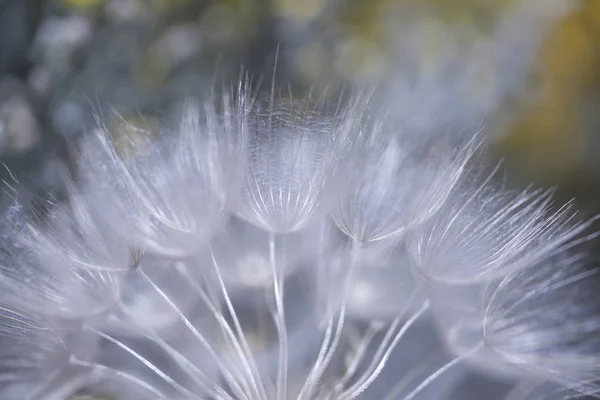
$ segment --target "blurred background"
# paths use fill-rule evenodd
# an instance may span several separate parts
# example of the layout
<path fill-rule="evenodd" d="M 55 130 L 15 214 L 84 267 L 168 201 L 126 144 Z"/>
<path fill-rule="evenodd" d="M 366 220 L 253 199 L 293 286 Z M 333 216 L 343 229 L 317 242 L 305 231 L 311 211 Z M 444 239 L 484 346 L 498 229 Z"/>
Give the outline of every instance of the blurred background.
<path fill-rule="evenodd" d="M 380 85 L 374 101 L 421 117 L 419 129 L 426 129 L 428 120 L 468 127 L 483 126 L 497 155 L 504 157 L 509 176 L 522 183 L 534 182 L 546 186 L 558 185 L 565 199 L 576 196 L 581 206 L 590 213 L 599 211 L 600 165 L 600 0 L 277 0 L 0 0 L 0 158 L 4 164 L 0 177 L 10 181 L 12 173 L 34 193 L 57 187 L 60 180 L 49 162 L 69 157 L 78 140 L 94 123 L 94 115 L 106 115 L 109 127 L 142 125 L 152 130 L 186 96 L 203 98 L 213 85 L 234 83 L 243 70 L 258 80 L 271 80 L 277 53 L 276 81 L 300 93 L 311 88 L 327 88 L 328 93 Z"/>

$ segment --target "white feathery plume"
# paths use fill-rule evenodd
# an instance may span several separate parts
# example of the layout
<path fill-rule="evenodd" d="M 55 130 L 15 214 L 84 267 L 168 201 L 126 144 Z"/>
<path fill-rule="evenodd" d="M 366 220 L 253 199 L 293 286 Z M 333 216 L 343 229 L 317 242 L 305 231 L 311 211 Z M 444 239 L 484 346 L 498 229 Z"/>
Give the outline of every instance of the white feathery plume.
<path fill-rule="evenodd" d="M 104 234 L 80 205 L 73 197 L 72 206 L 57 207 L 49 213 L 44 222 L 28 222 L 21 212 L 10 215 L 10 231 L 15 242 L 12 247 L 5 248 L 5 257 L 0 261 L 1 287 L 5 297 L 15 300 L 26 295 L 28 308 L 43 314 L 65 319 L 78 319 L 95 317 L 109 311 L 118 300 L 132 259 L 128 249 Z"/>
<path fill-rule="evenodd" d="M 131 267 L 133 249 L 121 240 L 111 235 L 107 225 L 91 210 L 85 196 L 81 194 L 68 177 L 64 179 L 68 189 L 68 202 L 64 204 L 52 202 L 47 205 L 48 213 L 27 222 L 17 237 L 24 248 L 32 249 L 36 257 L 49 268 L 60 270 L 70 268 L 93 271 L 106 274 L 124 272 L 128 271 Z"/>
<path fill-rule="evenodd" d="M 129 398 L 152 400 L 168 400 L 149 385 L 132 375 L 92 362 L 100 349 L 98 339 L 72 326 L 64 326 L 35 312 L 31 312 L 13 304 L 4 303 L 0 308 L 0 396 L 3 400 L 63 400 L 79 393 L 84 389 L 103 383 L 99 393 L 125 395 L 133 395 Z"/>
<path fill-rule="evenodd" d="M 600 363 L 599 353 L 600 345 L 600 307 L 597 300 L 600 286 L 599 269 L 587 261 L 587 253 L 562 254 L 534 263 L 518 271 L 514 271 L 496 284 L 490 285 L 484 297 L 481 315 L 481 344 L 496 356 L 499 362 L 504 362 L 528 371 L 538 378 L 553 381 L 565 387 L 587 395 L 600 396 L 600 386 L 598 382 Z"/>
<path fill-rule="evenodd" d="M 146 138 L 146 147 L 137 145 L 134 154 L 129 157 L 122 155 L 106 128 L 101 127 L 88 137 L 80 164 L 84 181 L 84 190 L 90 203 L 122 239 L 137 247 L 166 256 L 185 257 L 198 250 L 198 243 L 206 242 L 213 232 L 224 210 L 226 197 L 237 174 L 236 162 L 243 148 L 243 133 L 245 113 L 243 94 L 237 95 L 233 101 L 230 95 L 224 93 L 219 110 L 213 97 L 205 103 L 201 113 L 195 105 L 188 103 L 185 108 L 175 138 L 164 137 L 156 141 Z"/>
<path fill-rule="evenodd" d="M 439 213 L 429 221 L 417 227 L 408 235 L 407 244 L 415 269 L 419 275 L 429 281 L 460 284 L 482 282 L 502 276 L 509 271 L 565 250 L 580 242 L 575 238 L 591 226 L 593 220 L 577 222 L 571 202 L 557 209 L 553 209 L 552 190 L 526 190 L 519 192 L 509 192 L 490 182 L 492 174 L 480 184 L 476 178 L 458 186 Z"/>
<path fill-rule="evenodd" d="M 428 219 L 438 211 L 464 172 L 467 164 L 480 142 L 476 134 L 466 146 L 458 145 L 451 140 L 442 140 L 436 144 L 428 140 L 421 144 L 402 136 L 405 132 L 390 132 L 385 123 L 378 123 L 371 131 L 363 153 L 361 167 L 351 193 L 343 199 L 338 209 L 334 212 L 333 217 L 339 228 L 352 239 L 360 243 L 365 243 L 394 238 L 400 238 L 410 229 Z"/>
<path fill-rule="evenodd" d="M 408 235 L 407 244 L 414 270 L 423 283 L 431 302 L 435 318 L 450 351 L 460 356 L 471 352 L 470 358 L 490 373 L 514 377 L 518 370 L 513 366 L 498 362 L 481 343 L 480 333 L 481 329 L 480 317 L 482 296 L 486 284 L 504 279 L 505 275 L 528 269 L 533 265 L 554 255 L 562 253 L 588 240 L 593 236 L 581 236 L 591 225 L 593 220 L 577 222 L 570 203 L 558 209 L 553 208 L 552 198 L 553 190 L 533 190 L 529 189 L 519 192 L 509 192 L 490 182 L 492 174 L 481 183 L 475 178 L 463 185 L 459 185 L 446 204 L 435 217 L 415 229 Z"/>
<path fill-rule="evenodd" d="M 300 100 L 276 98 L 273 91 L 269 100 L 254 102 L 248 117 L 248 141 L 247 158 L 241 192 L 232 205 L 233 211 L 243 218 L 269 232 L 284 233 L 296 231 L 307 225 L 310 220 L 325 216 L 335 205 L 347 183 L 347 163 L 353 156 L 360 137 L 360 127 L 363 105 L 359 99 L 351 100 L 349 105 L 343 106 L 339 104 L 332 110 L 328 110 L 328 105 L 323 97 L 315 98 L 310 94 Z"/>
<path fill-rule="evenodd" d="M 67 366 L 69 357 L 63 341 L 57 333 L 52 331 L 46 321 L 33 318 L 26 313 L 12 307 L 7 308 L 3 305 L 0 310 L 0 397 L 7 400 L 20 400 L 32 398 L 35 393 L 41 391 L 58 371 Z"/>
<path fill-rule="evenodd" d="M 95 340 L 82 334 L 75 326 L 66 326 L 55 320 L 10 302 L 3 302 L 0 307 L 0 397 L 4 400 L 61 400 L 75 392 L 71 381 L 74 371 L 72 367 L 80 361 L 85 363 L 94 356 L 98 348 Z"/>

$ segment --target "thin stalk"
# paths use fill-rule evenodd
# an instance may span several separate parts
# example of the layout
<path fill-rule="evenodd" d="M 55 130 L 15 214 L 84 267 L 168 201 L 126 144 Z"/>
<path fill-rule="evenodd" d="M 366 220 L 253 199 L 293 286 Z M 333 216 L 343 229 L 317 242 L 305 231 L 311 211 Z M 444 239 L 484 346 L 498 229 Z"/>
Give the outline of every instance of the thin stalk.
<path fill-rule="evenodd" d="M 191 392 L 171 378 L 170 376 L 140 354 L 125 344 L 109 335 L 89 326 L 85 326 L 84 329 L 116 345 L 135 358 L 154 373 L 174 388 L 176 391 L 187 399 L 203 400 Z"/>
<path fill-rule="evenodd" d="M 412 400 L 421 392 L 438 378 L 453 367 L 462 361 L 471 356 L 481 349 L 483 346 L 479 345 L 465 353 L 449 362 L 440 368 L 432 374 L 419 385 L 411 392 L 402 399 L 404 400 Z"/>
<path fill-rule="evenodd" d="M 330 317 L 326 331 L 318 357 L 310 372 L 298 398 L 300 400 L 304 399 L 306 396 L 310 398 L 315 387 L 325 370 L 331 361 L 341 338 L 344 324 L 346 309 L 346 300 L 350 282 L 354 270 L 357 263 L 359 253 L 361 249 L 361 243 L 357 241 L 353 241 L 350 263 L 347 274 L 344 280 L 342 288 L 342 300 L 335 332 L 330 346 L 328 346 L 331 338 L 331 331 L 333 327 L 334 315 Z"/>
<path fill-rule="evenodd" d="M 70 362 L 71 365 L 87 368 L 102 375 L 110 375 L 124 380 L 125 381 L 130 382 L 140 387 L 156 396 L 156 400 L 167 400 L 167 397 L 157 389 L 147 383 L 143 380 L 125 372 L 113 369 L 104 365 L 91 363 L 80 360 L 74 357 L 71 357 Z"/>
<path fill-rule="evenodd" d="M 392 336 L 391 334 L 396 328 L 391 328 L 387 337 L 383 342 L 378 351 L 371 364 L 362 378 L 357 381 L 351 388 L 347 390 L 344 394 L 350 400 L 357 397 L 369 386 L 370 386 L 380 373 L 385 366 L 392 352 L 400 340 L 408 330 L 429 308 L 429 304 L 427 300 L 414 315 L 404 323 L 398 333 L 394 335 L 391 344 L 386 344 Z M 382 357 L 381 354 L 382 350 L 385 350 Z"/>
<path fill-rule="evenodd" d="M 225 319 L 221 311 L 215 305 L 209 294 L 196 282 L 189 272 L 187 266 L 176 267 L 182 275 L 187 278 L 188 283 L 200 297 L 218 323 L 221 333 L 228 339 L 227 342 L 231 344 L 232 350 L 238 357 L 243 368 L 242 376 L 245 373 L 252 383 L 253 389 L 258 396 L 258 389 L 255 382 L 255 377 L 259 376 L 256 365 L 254 364 L 252 355 L 248 347 L 243 345 L 233 331 L 230 325 Z M 244 378 L 244 386 L 248 389 L 248 383 Z M 243 335 L 243 331 L 238 334 Z M 231 318 L 237 318 L 236 316 Z"/>
<path fill-rule="evenodd" d="M 528 379 L 521 382 L 514 386 L 510 391 L 505 398 L 505 400 L 524 400 L 528 398 L 533 392 L 543 384 L 543 382 Z"/>
<path fill-rule="evenodd" d="M 208 393 L 216 392 L 221 393 L 222 391 L 220 386 L 210 382 L 210 379 L 197 367 L 184 356 L 165 341 L 154 329 L 140 326 L 136 324 L 134 325 L 145 333 L 140 333 L 141 336 L 155 343 L 171 357 L 186 373 L 196 384 Z M 121 307 L 121 312 L 130 317 L 131 313 L 123 307 Z"/>
<path fill-rule="evenodd" d="M 203 346 L 209 353 L 218 365 L 223 374 L 225 379 L 231 384 L 233 390 L 237 392 L 241 399 L 246 399 L 248 398 L 236 380 L 231 374 L 226 366 L 222 362 L 220 357 L 215 352 L 212 346 L 206 339 L 194 326 L 189 320 L 173 302 L 147 274 L 140 268 L 140 273 L 163 299 L 173 310 L 184 324 L 194 336 Z"/>
<path fill-rule="evenodd" d="M 355 374 L 364 358 L 368 349 L 374 338 L 382 329 L 373 323 L 370 323 L 366 333 L 362 336 L 358 345 L 355 351 L 354 357 L 352 359 L 349 366 L 342 377 L 336 385 L 341 389 L 348 383 Z"/>
<path fill-rule="evenodd" d="M 398 399 L 400 394 L 405 390 L 406 386 L 422 373 L 426 371 L 431 370 L 437 362 L 436 358 L 446 357 L 445 351 L 438 351 L 430 355 L 423 361 L 419 363 L 416 367 L 412 368 L 409 373 L 402 377 L 402 378 L 390 391 L 383 400 L 393 400 Z"/>
<path fill-rule="evenodd" d="M 257 368 L 254 362 L 254 360 L 240 322 L 232 303 L 220 271 L 212 246 L 210 246 L 210 254 L 212 259 L 212 263 L 214 267 L 221 291 L 224 298 L 227 309 L 232 319 L 235 331 L 245 352 L 250 357 L 243 357 L 242 362 L 248 362 L 253 366 L 253 370 L 257 371 Z M 263 399 L 267 398 L 264 386 L 259 374 L 256 371 L 256 376 L 251 378 L 257 398 Z"/>
<path fill-rule="evenodd" d="M 269 255 L 270 263 L 273 275 L 273 288 L 275 297 L 276 311 L 277 317 L 275 322 L 277 327 L 278 335 L 279 348 L 277 380 L 277 400 L 286 400 L 288 365 L 288 341 L 286 324 L 285 320 L 284 297 L 284 287 L 283 274 L 278 271 L 276 263 L 276 252 L 275 233 L 269 232 Z"/>

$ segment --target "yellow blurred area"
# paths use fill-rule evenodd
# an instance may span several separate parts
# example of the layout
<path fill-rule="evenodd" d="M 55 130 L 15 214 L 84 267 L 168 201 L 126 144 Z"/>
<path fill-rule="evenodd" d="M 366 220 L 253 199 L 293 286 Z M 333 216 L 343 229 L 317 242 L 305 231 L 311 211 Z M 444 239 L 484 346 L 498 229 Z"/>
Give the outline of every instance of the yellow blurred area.
<path fill-rule="evenodd" d="M 589 159 L 588 148 L 590 139 L 595 139 L 582 110 L 587 110 L 586 99 L 590 93 L 600 91 L 600 0 L 586 0 L 581 8 L 565 18 L 553 27 L 545 39 L 539 58 L 539 79 L 542 86 L 542 91 L 539 97 L 525 109 L 526 115 L 517 122 L 509 136 L 502 144 L 502 148 L 510 153 L 518 165 L 537 179 L 547 183 L 568 182 L 587 180 L 580 174 L 590 174 L 599 175 L 599 171 L 588 171 Z"/>
<path fill-rule="evenodd" d="M 438 0 L 369 0 L 370 1 L 352 1 L 342 17 L 346 23 L 353 26 L 363 34 L 368 36 L 380 27 L 378 22 L 383 13 L 399 4 L 414 12 L 436 17 L 446 24 L 482 25 L 504 8 L 514 2 L 524 0 L 462 0 L 458 1 Z"/>
<path fill-rule="evenodd" d="M 92 10 L 101 6 L 105 4 L 108 0 L 61 0 L 64 5 L 69 8 L 84 10 Z M 147 5 L 157 10 L 161 10 L 166 9 L 172 6 L 175 6 L 187 3 L 187 2 L 191 0 L 143 0 Z"/>
<path fill-rule="evenodd" d="M 301 1 L 295 0 L 275 0 L 274 3 L 275 9 L 275 13 L 281 16 L 301 21 L 309 21 L 319 16 L 327 4 L 327 0 L 305 0 Z"/>
<path fill-rule="evenodd" d="M 600 142 L 599 133 L 592 132 L 589 121 L 589 113 L 600 114 L 600 104 L 590 103 L 590 98 L 600 99 L 600 0 L 582 0 L 580 6 L 550 27 L 545 37 L 532 74 L 536 91 L 533 98 L 516 107 L 520 115 L 500 142 L 498 148 L 500 154 L 508 156 L 509 164 L 518 168 L 526 180 L 532 179 L 545 184 L 585 185 L 589 180 L 600 178 L 600 163 L 590 162 L 590 141 Z M 506 7 L 523 0 L 466 0 L 460 1 L 428 0 L 377 0 L 353 2 L 341 19 L 341 24 L 356 37 L 380 43 L 384 35 L 378 22 L 387 11 L 399 4 L 417 13 L 426 25 L 430 19 L 422 48 L 422 73 L 427 74 L 428 69 L 436 67 L 435 58 L 440 50 L 440 28 L 447 26 L 457 26 L 466 27 L 474 34 L 486 35 L 486 23 Z M 346 66 L 339 72 L 350 75 L 356 74 L 374 63 L 368 59 L 375 53 L 375 59 L 379 62 L 375 46 L 367 53 L 364 41 L 356 40 L 356 45 L 341 49 L 349 49 L 340 64 Z M 494 71 L 490 71 L 489 76 L 478 77 L 476 90 L 485 90 L 492 87 Z"/>
<path fill-rule="evenodd" d="M 152 117 L 140 115 L 128 114 L 120 114 L 114 113 L 109 116 L 106 125 L 107 130 L 114 139 L 117 150 L 121 157 L 126 158 L 130 156 L 136 150 L 146 145 L 157 138 L 159 127 L 159 123 L 156 117 Z"/>
<path fill-rule="evenodd" d="M 595 161 L 594 148 L 600 151 L 600 132 L 595 132 L 589 115 L 600 120 L 600 0 L 582 0 L 572 11 L 548 27 L 532 72 L 532 96 L 510 105 L 516 112 L 516 121 L 513 116 L 506 135 L 502 135 L 497 147 L 498 152 L 507 158 L 509 167 L 516 168 L 525 180 L 533 180 L 543 184 L 567 186 L 577 191 L 582 187 L 600 182 L 600 161 Z M 372 0 L 350 2 L 342 9 L 338 23 L 345 37 L 336 49 L 334 68 L 338 74 L 349 77 L 376 76 L 386 69 L 385 24 L 380 22 L 395 10 L 401 10 L 400 15 L 417 16 L 425 27 L 420 50 L 420 74 L 436 76 L 436 56 L 444 45 L 444 27 L 460 26 L 468 35 L 480 35 L 484 40 L 493 21 L 507 6 L 524 4 L 525 0 Z M 493 70 L 476 77 L 473 89 L 475 94 L 494 89 L 494 76 L 503 72 Z M 317 76 L 315 57 L 299 57 L 311 62 L 311 76 Z M 311 50 L 318 54 L 319 48 L 312 45 Z M 489 69 L 497 68 L 490 64 Z"/>
<path fill-rule="evenodd" d="M 460 26 L 462 35 L 472 35 L 485 37 L 493 19 L 509 4 L 524 0 L 465 0 L 449 2 L 444 0 L 364 0 L 345 3 L 339 9 L 335 25 L 342 38 L 339 45 L 334 50 L 335 61 L 332 65 L 337 73 L 352 80 L 385 76 L 387 72 L 394 72 L 395 67 L 393 59 L 398 40 L 403 33 L 403 23 L 418 21 L 421 28 L 421 45 L 418 58 L 421 76 L 435 76 L 440 66 L 436 59 L 442 52 L 447 44 L 447 29 Z M 489 82 L 491 75 L 479 79 Z M 308 51 L 316 49 L 313 45 Z M 397 32 L 390 34 L 396 28 Z M 299 57 L 300 63 L 304 59 Z"/>
<path fill-rule="evenodd" d="M 85 9 L 92 9 L 100 6 L 104 4 L 106 0 L 62 0 L 62 2 L 65 6 L 70 8 Z"/>

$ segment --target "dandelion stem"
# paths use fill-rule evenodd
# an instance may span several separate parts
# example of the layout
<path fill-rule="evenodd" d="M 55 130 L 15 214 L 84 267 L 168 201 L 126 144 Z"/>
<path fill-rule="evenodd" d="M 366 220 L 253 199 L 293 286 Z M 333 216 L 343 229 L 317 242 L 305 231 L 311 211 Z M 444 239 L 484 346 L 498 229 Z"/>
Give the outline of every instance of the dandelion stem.
<path fill-rule="evenodd" d="M 349 389 L 345 393 L 344 398 L 350 400 L 355 398 L 361 394 L 366 388 L 372 384 L 386 364 L 392 352 L 400 340 L 408 330 L 415 322 L 419 318 L 429 309 L 429 302 L 426 300 L 416 313 L 404 323 L 399 331 L 394 336 L 393 333 L 401 318 L 397 318 L 391 326 L 377 351 L 372 363 L 360 379 Z M 393 335 L 393 341 L 389 342 Z"/>
<path fill-rule="evenodd" d="M 404 317 L 405 313 L 412 302 L 413 298 L 419 294 L 420 290 L 416 289 L 407 300 L 403 309 L 387 329 L 385 334 L 373 357 L 370 365 L 364 370 L 362 377 L 359 377 L 356 381 L 346 393 L 353 391 L 374 371 L 376 370 L 378 364 L 384 355 L 390 342 Z M 394 343 L 396 343 L 410 326 L 415 319 L 419 316 L 413 314 L 413 317 L 402 326 L 397 334 Z"/>
<path fill-rule="evenodd" d="M 361 339 L 355 351 L 355 354 L 349 366 L 346 370 L 343 376 L 337 384 L 340 389 L 344 387 L 350 380 L 354 375 L 358 369 L 366 354 L 366 351 L 376 335 L 382 329 L 374 323 L 370 323 L 368 328 L 366 332 Z"/>
<path fill-rule="evenodd" d="M 45 399 L 50 398 L 62 398 L 70 396 L 76 389 L 79 383 L 74 383 L 72 379 L 69 384 L 65 384 L 65 371 L 58 370 L 51 373 L 40 382 L 36 382 L 35 388 L 28 395 L 28 399 L 36 400 L 41 398 Z M 16 373 L 0 375 L 0 384 L 4 385 L 19 381 L 22 377 L 17 371 Z M 55 387 L 58 381 L 59 385 L 59 389 L 52 390 L 53 384 Z M 73 365 L 75 365 L 73 355 L 69 361 Z M 3 367 L 11 367 L 10 364 L 4 363 Z"/>
<path fill-rule="evenodd" d="M 279 354 L 277 380 L 277 400 L 286 400 L 286 394 L 288 359 L 287 331 L 285 319 L 285 312 L 283 303 L 284 299 L 284 289 L 283 274 L 278 271 L 276 263 L 276 242 L 275 234 L 271 232 L 269 235 L 269 253 L 270 263 L 273 275 L 273 288 L 275 297 L 276 311 L 277 316 L 275 321 L 277 326 L 279 347 Z"/>
<path fill-rule="evenodd" d="M 143 380 L 125 372 L 114 369 L 104 365 L 86 362 L 71 356 L 70 363 L 71 365 L 83 367 L 91 369 L 94 372 L 103 375 L 111 375 L 132 383 L 157 396 L 156 400 L 166 400 L 167 398 L 162 392 L 150 385 Z"/>
<path fill-rule="evenodd" d="M 383 400 L 394 400 L 399 398 L 399 394 L 403 392 L 407 385 L 422 373 L 429 370 L 433 369 L 436 363 L 437 359 L 443 357 L 447 357 L 444 351 L 441 350 L 428 356 L 425 360 L 421 362 L 415 367 L 411 368 L 410 372 L 403 376 L 401 380 L 393 386 L 393 387 Z"/>
<path fill-rule="evenodd" d="M 528 379 L 521 382 L 516 385 L 516 386 L 512 388 L 505 398 L 505 400 L 522 400 L 526 399 L 539 387 L 544 383 L 537 380 Z"/>
<path fill-rule="evenodd" d="M 196 399 L 200 400 L 200 398 L 182 386 L 173 379 L 171 377 L 150 361 L 122 342 L 117 339 L 94 328 L 89 326 L 83 328 L 114 344 L 133 356 L 136 359 L 170 385 L 185 398 L 190 399 Z"/>
<path fill-rule="evenodd" d="M 157 333 L 155 329 L 144 327 L 134 323 L 136 328 L 140 329 L 140 335 L 152 341 L 161 347 L 166 353 L 172 357 L 193 380 L 200 387 L 208 393 L 221 395 L 223 399 L 230 399 L 231 397 L 226 394 L 221 387 L 210 382 L 210 378 L 178 351 L 170 345 Z M 135 321 L 129 310 L 121 306 L 120 308 L 123 313 L 129 317 L 131 321 Z"/>
<path fill-rule="evenodd" d="M 428 386 L 447 371 L 456 365 L 460 362 L 471 356 L 481 349 L 483 345 L 481 344 L 449 362 L 440 368 L 432 374 L 427 378 L 411 392 L 402 399 L 405 400 L 411 400 L 413 399 Z"/>
<path fill-rule="evenodd" d="M 256 365 L 254 364 L 252 355 L 249 348 L 244 335 L 240 328 L 237 333 L 240 338 L 236 337 L 233 331 L 221 312 L 217 309 L 207 293 L 198 284 L 188 271 L 187 266 L 178 267 L 179 272 L 188 279 L 187 281 L 200 297 L 208 308 L 213 316 L 217 321 L 222 332 L 232 344 L 233 350 L 239 358 L 244 368 L 245 372 L 250 380 L 257 395 L 259 395 L 258 388 L 254 378 L 259 376 Z M 218 266 L 217 268 L 218 279 L 222 282 Z M 233 314 L 232 318 L 237 321 L 237 316 Z M 223 284 L 223 290 L 226 290 Z M 215 259 L 212 263 L 216 263 Z M 244 386 L 247 386 L 246 381 Z"/>
<path fill-rule="evenodd" d="M 353 241 L 350 263 L 342 288 L 342 300 L 338 318 L 334 335 L 330 346 L 331 332 L 333 328 L 334 314 L 330 316 L 323 341 L 317 358 L 297 399 L 302 400 L 306 397 L 310 398 L 315 386 L 323 373 L 329 364 L 336 350 L 341 337 L 344 324 L 346 309 L 346 301 L 348 289 L 355 266 L 357 262 L 359 253 L 361 249 L 361 243 L 357 241 Z"/>
<path fill-rule="evenodd" d="M 244 350 L 248 356 L 246 357 L 242 357 L 241 363 L 249 362 L 254 366 L 254 370 L 256 370 L 256 366 L 254 364 L 254 360 L 240 322 L 232 303 L 220 271 L 212 246 L 210 246 L 210 252 L 212 261 L 219 284 L 222 293 L 229 313 L 232 319 L 235 330 Z M 263 383 L 258 372 L 255 375 L 250 377 L 255 391 L 258 398 L 267 398 Z"/>
<path fill-rule="evenodd" d="M 220 357 L 215 352 L 211 345 L 206 339 L 193 325 L 189 320 L 179 309 L 173 302 L 147 274 L 141 268 L 139 272 L 148 282 L 154 289 L 173 310 L 178 316 L 183 323 L 210 354 L 218 365 L 226 380 L 231 384 L 234 391 L 237 391 L 241 398 L 247 398 L 240 386 L 238 384 L 236 380 L 231 374 L 229 370 L 222 362 Z"/>

